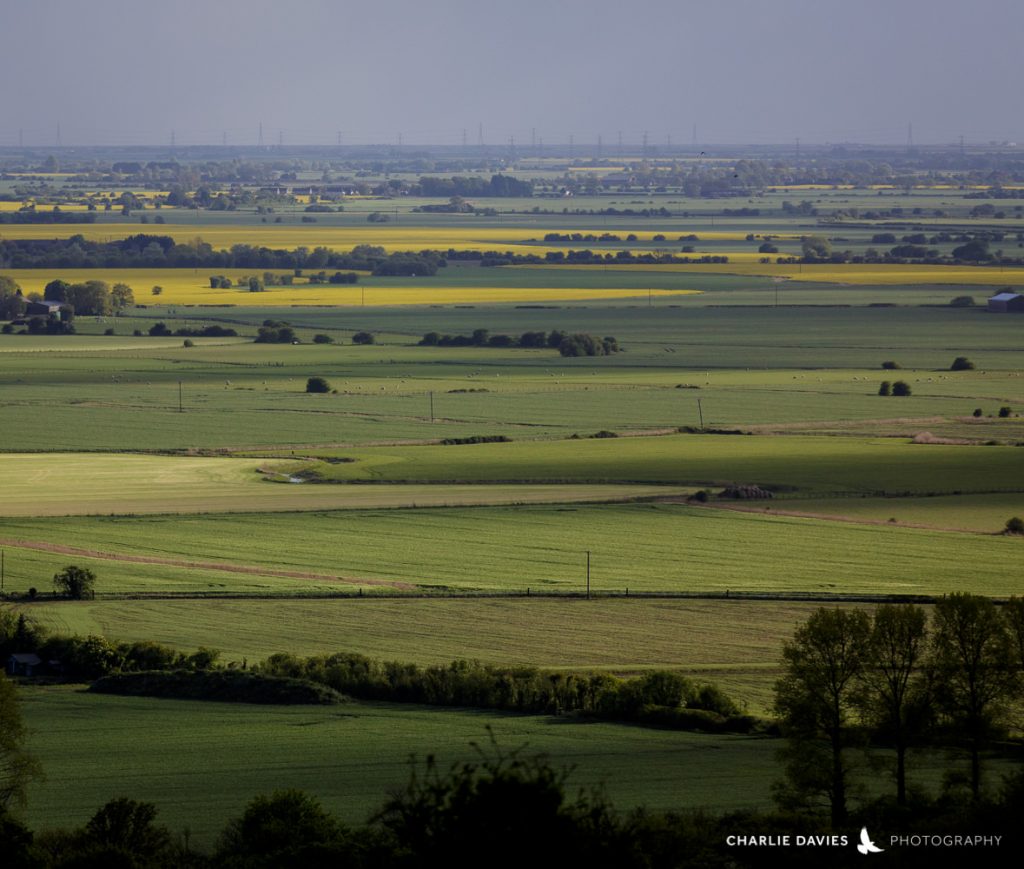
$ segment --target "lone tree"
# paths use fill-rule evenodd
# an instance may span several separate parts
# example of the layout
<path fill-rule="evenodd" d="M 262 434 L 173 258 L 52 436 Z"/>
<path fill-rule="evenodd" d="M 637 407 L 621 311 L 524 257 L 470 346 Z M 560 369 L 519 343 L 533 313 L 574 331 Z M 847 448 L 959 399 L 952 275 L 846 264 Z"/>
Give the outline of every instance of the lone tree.
<path fill-rule="evenodd" d="M 852 721 L 856 708 L 858 681 L 871 657 L 870 620 L 863 611 L 820 608 L 795 632 L 792 643 L 786 643 L 783 650 L 785 674 L 775 685 L 775 703 L 789 747 L 783 753 L 787 782 L 776 788 L 776 798 L 783 806 L 808 808 L 821 798 L 827 799 L 834 828 L 846 821 L 850 768 L 845 749 L 852 743 L 855 733 Z"/>
<path fill-rule="evenodd" d="M 96 576 L 90 569 L 73 565 L 69 565 L 62 571 L 54 575 L 53 581 L 56 592 L 72 599 L 90 599 L 94 597 L 94 587 Z"/>
<path fill-rule="evenodd" d="M 950 367 L 950 371 L 956 371 L 975 370 L 975 364 L 965 356 L 959 356 L 955 358 Z"/>
<path fill-rule="evenodd" d="M 308 378 L 305 391 L 308 393 L 329 393 L 331 388 L 329 383 L 324 377 L 315 376 Z"/>

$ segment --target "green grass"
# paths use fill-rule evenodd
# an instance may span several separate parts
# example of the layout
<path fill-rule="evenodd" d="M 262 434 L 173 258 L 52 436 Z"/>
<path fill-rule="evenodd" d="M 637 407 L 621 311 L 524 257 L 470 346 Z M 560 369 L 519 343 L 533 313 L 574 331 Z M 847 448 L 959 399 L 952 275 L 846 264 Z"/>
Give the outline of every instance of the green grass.
<path fill-rule="evenodd" d="M 0 454 L 0 478 L 4 478 L 4 499 L 0 506 L 0 516 L 45 516 L 121 514 L 286 511 L 349 508 L 465 505 L 507 503 L 610 501 L 665 493 L 663 488 L 650 485 L 533 485 L 527 484 L 440 486 L 421 485 L 347 486 L 287 485 L 288 476 L 276 469 L 295 464 L 254 459 L 108 454 Z"/>
<path fill-rule="evenodd" d="M 622 480 L 703 485 L 751 483 L 809 494 L 903 492 L 917 493 L 987 492 L 1018 488 L 1017 481 L 1024 479 L 1024 452 L 1016 447 L 913 444 L 905 440 L 822 437 L 755 437 L 712 435 L 675 435 L 671 436 L 502 443 L 457 447 L 435 446 L 369 447 L 310 451 L 325 456 L 343 456 L 355 462 L 317 466 L 321 478 L 340 481 L 408 481 L 451 480 L 480 482 L 509 480 L 590 481 Z"/>
<path fill-rule="evenodd" d="M 1006 566 L 1019 557 L 1021 540 L 1005 537 L 742 513 L 665 503 L 631 505 L 490 507 L 123 518 L 7 519 L 0 522 L 0 537 L 6 540 L 10 590 L 24 591 L 32 576 L 26 572 L 15 575 L 19 540 L 80 547 L 114 556 L 201 562 L 205 570 L 220 564 L 261 572 L 298 572 L 301 576 L 291 587 L 336 590 L 377 582 L 394 583 L 411 589 L 579 592 L 583 589 L 585 550 L 592 551 L 592 587 L 597 591 L 694 591 L 829 592 L 941 594 L 959 589 L 998 596 L 1019 593 L 1019 584 Z M 161 593 L 170 589 L 166 580 L 142 564 L 130 579 L 107 570 L 108 560 L 50 555 L 52 565 L 80 561 L 101 573 L 97 593 Z M 222 573 L 219 591 L 242 592 L 258 580 L 247 573 Z M 261 585 L 281 591 L 289 580 L 259 581 Z M 182 565 L 184 587 L 199 584 Z M 46 586 L 47 573 L 30 584 Z"/>
<path fill-rule="evenodd" d="M 526 745 L 528 754 L 546 753 L 556 766 L 574 766 L 569 790 L 606 784 L 608 796 L 623 810 L 643 803 L 654 809 L 701 807 L 720 809 L 768 807 L 770 783 L 777 773 L 773 740 L 736 736 L 708 736 L 602 723 L 581 723 L 541 716 L 519 716 L 379 704 L 356 704 L 340 707 L 268 707 L 89 695 L 66 689 L 33 689 L 22 692 L 22 706 L 31 734 L 28 745 L 42 762 L 47 780 L 32 786 L 26 819 L 33 828 L 82 825 L 104 802 L 119 795 L 157 803 L 159 819 L 177 833 L 188 827 L 197 846 L 210 847 L 217 832 L 256 795 L 282 788 L 299 788 L 312 794 L 349 823 L 363 823 L 391 791 L 408 782 L 408 757 L 435 755 L 441 767 L 478 758 L 469 742 L 487 744 L 487 725 L 504 751 Z"/>
<path fill-rule="evenodd" d="M 793 503 L 776 503 L 775 510 L 791 510 L 811 516 L 844 518 L 859 522 L 893 522 L 898 524 L 971 531 L 994 534 L 1002 531 L 1007 519 L 1015 515 L 1024 515 L 1024 494 L 1019 493 L 1010 495 L 980 495 L 892 498 L 801 499 Z M 755 506 L 748 509 L 773 512 L 771 506 Z"/>
<path fill-rule="evenodd" d="M 255 662 L 281 651 L 305 656 L 349 649 L 375 658 L 433 664 L 464 658 L 497 665 L 529 665 L 555 669 L 606 670 L 623 674 L 651 668 L 672 668 L 715 682 L 756 713 L 768 714 L 772 684 L 778 676 L 782 644 L 820 604 L 752 601 L 605 600 L 497 599 L 365 599 L 359 600 L 250 600 L 102 601 L 23 604 L 18 609 L 56 633 L 105 636 L 118 641 L 152 640 L 189 651 L 201 646 L 220 649 L 224 662 Z"/>

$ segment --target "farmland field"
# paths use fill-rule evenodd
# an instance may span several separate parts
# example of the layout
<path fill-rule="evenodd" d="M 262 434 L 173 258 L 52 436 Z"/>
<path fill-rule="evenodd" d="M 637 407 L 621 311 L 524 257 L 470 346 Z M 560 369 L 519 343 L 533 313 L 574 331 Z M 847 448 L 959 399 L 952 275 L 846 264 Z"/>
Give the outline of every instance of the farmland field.
<path fill-rule="evenodd" d="M 93 255 L 71 249 L 51 267 L 0 269 L 30 295 L 55 280 L 127 282 L 137 302 L 116 315 L 76 317 L 76 335 L 33 335 L 23 320 L 0 334 L 0 541 L 4 603 L 53 633 L 220 649 L 222 662 L 253 663 L 279 651 L 301 655 L 346 651 L 425 665 L 469 658 L 486 663 L 631 674 L 666 668 L 718 683 L 751 713 L 770 717 L 783 644 L 822 602 L 868 611 L 891 595 L 929 599 L 962 590 L 1004 599 L 1024 592 L 1016 570 L 1024 540 L 1003 532 L 1007 518 L 1024 515 L 1024 316 L 988 313 L 990 292 L 1024 286 L 1021 212 L 975 213 L 988 185 L 781 184 L 722 200 L 643 190 L 567 196 L 560 190 L 605 169 L 543 160 L 509 173 L 546 185 L 542 196 L 476 199 L 477 214 L 419 211 L 447 198 L 342 194 L 312 218 L 305 191 L 245 201 L 235 211 L 154 206 L 167 184 L 125 185 L 143 199 L 126 214 L 99 210 L 94 224 L 0 224 L 0 240 L 116 241 L 140 234 L 232 247 L 482 251 L 551 257 L 541 264 L 494 265 L 453 255 L 435 276 L 359 274 L 357 285 L 309 284 L 309 272 L 268 251 L 236 253 L 273 267 L 144 268 L 145 249 L 132 268 L 84 267 Z M 577 768 L 576 785 L 604 782 L 620 807 L 741 809 L 769 806 L 776 742 L 768 738 L 716 737 L 575 720 L 381 705 L 275 709 L 95 696 L 53 686 L 23 691 L 33 748 L 45 756 L 48 781 L 33 785 L 28 816 L 35 826 L 78 823 L 116 793 L 156 802 L 172 828 L 188 825 L 203 844 L 256 793 L 288 785 L 309 790 L 348 821 L 359 822 L 405 777 L 408 753 L 466 760 L 491 724 L 503 748 L 525 743 Z M 0 204 L 5 215 L 26 199 L 79 212 L 92 195 L 115 199 L 123 190 L 113 181 L 40 173 L 38 195 Z M 96 571 L 95 600 L 58 600 L 50 577 L 72 563 Z M 615 337 L 620 353 L 561 357 L 559 333 Z M 1005 255 L 970 265 L 952 251 L 979 232 Z M 728 262 L 615 263 L 618 252 L 728 258 Z M 838 261 L 798 262 L 809 236 L 827 236 Z M 404 166 L 391 173 L 371 167 L 366 185 L 416 184 L 420 174 Z M 906 236 L 927 236 L 917 263 L 887 253 Z M 266 271 L 295 282 L 253 293 L 237 285 Z M 285 321 L 294 331 L 283 344 L 254 343 L 258 330 Z M 598 265 L 568 264 L 558 258 L 584 248 L 612 258 Z M 512 347 L 524 332 L 543 332 L 550 346 Z M 880 396 L 880 383 L 903 380 L 911 396 Z M 311 169 L 288 180 L 297 192 L 322 180 Z M 728 486 L 760 487 L 755 499 L 721 497 Z M 236 329 L 236 338 L 192 335 L 208 325 Z M 456 337 L 445 346 L 419 346 L 429 332 Z M 0 193 L 30 183 L 14 172 L 0 182 Z M 328 393 L 306 394 L 308 378 L 326 378 Z M 149 337 L 157 322 L 190 333 Z M 210 275 L 230 276 L 235 287 L 210 289 Z"/>
<path fill-rule="evenodd" d="M 24 548 L 34 561 L 44 555 L 56 569 L 69 560 L 66 554 L 39 552 L 32 546 L 71 547 L 78 559 L 109 575 L 104 562 L 139 558 L 142 564 L 177 566 L 189 586 L 203 585 L 187 568 L 224 573 L 208 586 L 211 592 L 240 593 L 252 588 L 256 577 L 297 575 L 296 591 L 313 586 L 329 592 L 376 584 L 404 590 L 513 592 L 546 591 L 581 593 L 585 551 L 592 551 L 595 592 L 794 592 L 938 595 L 965 588 L 965 564 L 970 564 L 970 588 L 976 592 L 1001 597 L 1019 593 L 1019 583 L 1005 568 L 1019 553 L 1020 540 L 1001 536 L 735 512 L 668 503 L 403 509 L 271 514 L 266 513 L 124 518 L 3 519 L 0 534 L 8 551 L 8 588 L 24 592 L 32 582 L 33 570 L 17 568 Z M 126 571 L 121 564 L 120 578 L 109 577 L 98 593 L 160 593 L 169 587 L 142 567 Z M 273 589 L 284 591 L 287 580 L 273 579 Z"/>

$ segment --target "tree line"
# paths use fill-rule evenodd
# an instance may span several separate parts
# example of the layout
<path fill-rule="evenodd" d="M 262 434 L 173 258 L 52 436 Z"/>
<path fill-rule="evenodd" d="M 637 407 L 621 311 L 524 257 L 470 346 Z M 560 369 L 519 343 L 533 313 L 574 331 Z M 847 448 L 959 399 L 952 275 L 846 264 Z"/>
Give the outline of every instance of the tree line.
<path fill-rule="evenodd" d="M 897 805 L 906 805 L 913 789 L 908 780 L 908 758 L 913 749 L 943 747 L 964 751 L 969 761 L 966 775 L 950 772 L 946 785 L 966 787 L 973 802 L 981 800 L 984 750 L 1007 733 L 1024 688 L 1024 598 L 1012 598 L 1001 608 L 987 598 L 956 592 L 936 601 L 930 623 L 922 607 L 909 604 L 879 606 L 872 616 L 862 610 L 821 608 L 799 627 L 783 651 L 785 674 L 775 686 L 775 709 L 789 746 L 782 752 L 786 777 L 775 792 L 781 806 L 795 810 L 813 810 L 826 805 L 834 826 L 846 821 L 853 792 L 855 750 L 874 744 L 892 749 L 891 771 Z"/>
<path fill-rule="evenodd" d="M 424 334 L 417 346 L 465 347 L 469 346 L 507 348 L 556 348 L 563 357 L 611 355 L 620 351 L 616 337 L 596 338 L 587 333 L 571 333 L 561 330 L 524 332 L 518 338 L 505 334 L 490 334 L 488 329 L 475 329 L 471 334 L 443 334 L 433 331 Z"/>

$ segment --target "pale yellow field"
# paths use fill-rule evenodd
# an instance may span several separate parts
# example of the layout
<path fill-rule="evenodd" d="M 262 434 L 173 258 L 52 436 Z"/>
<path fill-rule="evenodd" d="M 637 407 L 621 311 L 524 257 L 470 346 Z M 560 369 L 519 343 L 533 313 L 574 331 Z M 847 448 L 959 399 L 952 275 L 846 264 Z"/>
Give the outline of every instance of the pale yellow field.
<path fill-rule="evenodd" d="M 648 298 L 648 290 L 622 289 L 508 287 L 445 287 L 443 276 L 436 279 L 425 279 L 421 286 L 396 288 L 356 285 L 312 285 L 301 283 L 291 287 L 273 286 L 260 293 L 251 293 L 245 288 L 214 289 L 209 286 L 209 271 L 182 269 L 114 269 L 92 270 L 55 269 L 51 270 L 8 270 L 1 272 L 16 281 L 25 293 L 42 292 L 48 282 L 57 279 L 72 283 L 101 278 L 111 284 L 121 282 L 133 287 L 136 303 L 146 305 L 206 305 L 267 306 L 309 305 L 318 306 L 372 306 L 510 303 L 541 303 L 551 301 L 575 301 L 593 299 Z M 262 275 L 262 271 L 238 269 L 214 270 L 237 282 L 243 276 Z M 653 296 L 662 297 L 696 293 L 696 290 L 650 290 Z M 163 286 L 163 293 L 154 297 L 150 291 L 153 285 Z"/>
<path fill-rule="evenodd" d="M 1024 282 L 1024 268 L 998 268 L 992 267 L 868 264 L 828 264 L 814 265 L 736 262 L 724 264 L 630 265 L 567 265 L 560 268 L 636 271 L 646 271 L 662 273 L 729 274 L 777 277 L 787 280 L 861 285 L 910 284 L 957 284 L 1023 286 Z M 526 269 L 544 266 L 516 266 Z"/>
<path fill-rule="evenodd" d="M 564 247 L 548 247 L 522 244 L 529 239 L 537 237 L 537 230 L 489 229 L 469 225 L 462 227 L 403 227 L 399 225 L 338 227 L 309 225 L 226 226 L 216 225 L 163 225 L 125 223 L 119 224 L 11 225 L 0 226 L 0 240 L 68 238 L 79 234 L 89 241 L 114 241 L 139 233 L 159 234 L 172 237 L 177 243 L 191 242 L 198 237 L 218 250 L 227 249 L 236 244 L 247 244 L 278 249 L 293 249 L 299 246 L 323 247 L 344 252 L 362 244 L 382 246 L 389 251 L 453 248 L 457 250 L 478 249 L 543 254 L 550 250 L 564 250 Z"/>
<path fill-rule="evenodd" d="M 257 469 L 294 468 L 297 464 L 255 459 L 156 456 L 113 454 L 9 454 L 0 456 L 0 517 L 221 512 L 257 512 L 421 506 L 453 506 L 619 500 L 646 496 L 680 494 L 686 490 L 643 485 L 575 485 L 521 484 L 479 485 L 308 485 L 269 481 Z M 0 521 L 0 537 L 6 536 Z"/>

